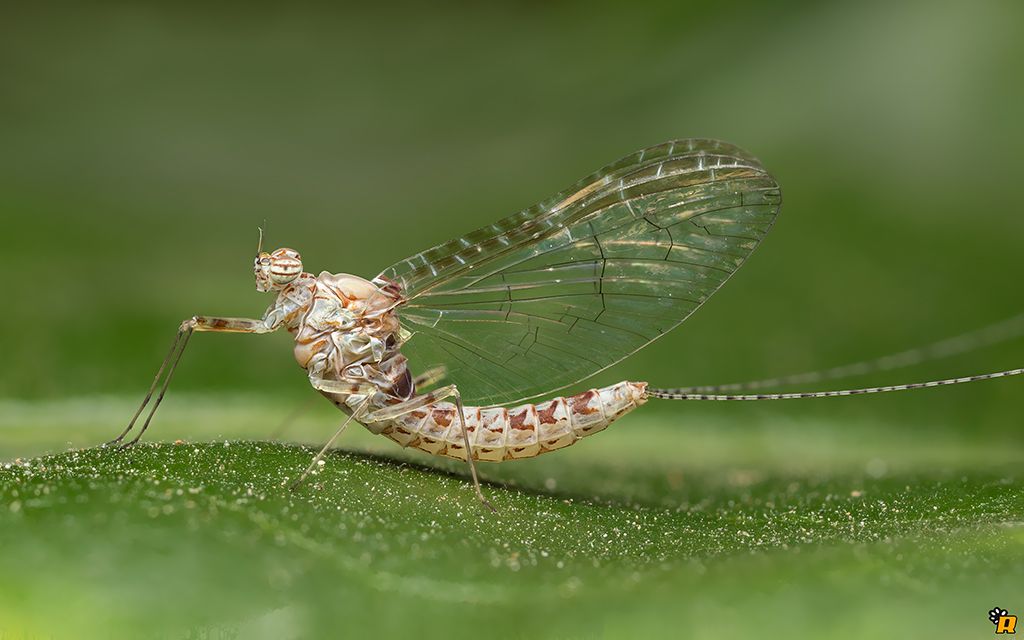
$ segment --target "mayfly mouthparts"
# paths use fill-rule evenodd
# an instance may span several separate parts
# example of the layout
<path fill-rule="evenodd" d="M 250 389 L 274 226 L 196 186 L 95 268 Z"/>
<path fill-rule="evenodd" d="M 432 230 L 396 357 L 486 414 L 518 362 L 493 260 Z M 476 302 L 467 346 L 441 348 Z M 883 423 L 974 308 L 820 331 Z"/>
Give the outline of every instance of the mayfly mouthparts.
<path fill-rule="evenodd" d="M 539 402 L 533 401 L 579 382 L 636 352 L 688 318 L 738 270 L 772 227 L 783 202 L 778 184 L 752 155 L 732 145 L 715 140 L 693 139 L 670 142 L 630 154 L 551 198 L 510 217 L 397 262 L 370 281 L 354 275 L 304 272 L 300 254 L 287 247 L 264 253 L 262 229 L 253 268 L 257 289 L 277 296 L 261 319 L 194 316 L 183 323 L 141 406 L 123 432 L 109 444 L 134 445 L 151 424 L 193 331 L 268 333 L 283 327 L 295 336 L 294 355 L 314 388 L 349 416 L 292 487 L 303 481 L 352 419 L 406 447 L 468 461 L 477 498 L 490 507 L 481 490 L 474 461 L 516 460 L 564 448 L 602 429 L 652 398 L 691 400 L 759 400 L 825 397 L 896 391 L 969 382 L 1024 373 L 1022 369 L 921 383 L 834 391 L 737 395 L 706 394 L 692 389 L 649 389 L 647 383 L 629 381 Z M 414 379 L 406 356 L 431 369 Z M 124 443 L 148 405 L 150 410 L 134 438 Z"/>

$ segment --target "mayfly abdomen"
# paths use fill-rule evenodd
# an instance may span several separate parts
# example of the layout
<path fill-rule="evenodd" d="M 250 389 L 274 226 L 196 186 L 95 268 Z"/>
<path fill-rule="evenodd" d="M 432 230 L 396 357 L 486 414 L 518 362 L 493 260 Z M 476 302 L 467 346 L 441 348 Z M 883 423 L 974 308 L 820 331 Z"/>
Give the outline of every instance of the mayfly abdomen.
<path fill-rule="evenodd" d="M 599 389 L 592 389 L 570 397 L 561 397 L 537 404 L 529 404 L 511 408 L 495 407 L 464 407 L 473 459 L 493 462 L 532 457 L 568 446 L 582 438 L 602 430 L 613 421 L 646 402 L 646 383 L 625 381 Z M 379 432 L 406 447 L 413 447 L 435 455 L 441 455 L 466 460 L 465 447 L 455 404 L 450 402 L 436 402 L 392 420 Z"/>

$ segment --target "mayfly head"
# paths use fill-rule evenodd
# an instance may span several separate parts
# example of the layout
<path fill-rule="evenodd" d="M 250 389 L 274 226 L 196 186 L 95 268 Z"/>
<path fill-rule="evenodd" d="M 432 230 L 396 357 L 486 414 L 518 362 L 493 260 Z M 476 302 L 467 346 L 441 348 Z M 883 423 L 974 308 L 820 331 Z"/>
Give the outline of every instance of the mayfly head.
<path fill-rule="evenodd" d="M 287 248 L 281 248 L 269 253 L 260 251 L 255 259 L 254 270 L 257 290 L 263 292 L 281 289 L 299 277 L 303 270 L 300 255 L 297 251 Z"/>

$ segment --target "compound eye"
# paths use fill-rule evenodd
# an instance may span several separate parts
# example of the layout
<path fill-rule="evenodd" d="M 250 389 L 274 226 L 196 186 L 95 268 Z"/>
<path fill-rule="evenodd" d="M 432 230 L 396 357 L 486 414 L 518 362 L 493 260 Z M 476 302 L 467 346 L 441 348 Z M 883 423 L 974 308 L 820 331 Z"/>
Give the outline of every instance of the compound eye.
<path fill-rule="evenodd" d="M 259 262 L 264 265 L 269 265 L 271 262 L 272 261 L 268 258 L 264 258 Z"/>

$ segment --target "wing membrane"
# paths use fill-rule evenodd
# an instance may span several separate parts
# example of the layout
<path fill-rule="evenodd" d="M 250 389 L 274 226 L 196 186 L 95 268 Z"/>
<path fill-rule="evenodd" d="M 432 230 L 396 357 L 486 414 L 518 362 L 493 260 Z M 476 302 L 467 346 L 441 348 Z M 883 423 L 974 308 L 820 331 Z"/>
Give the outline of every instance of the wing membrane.
<path fill-rule="evenodd" d="M 621 360 L 679 324 L 709 298 L 744 262 L 773 224 L 781 203 L 780 188 L 754 157 L 730 144 L 709 140 L 682 140 L 639 151 L 601 170 L 550 199 L 503 220 L 410 257 L 382 272 L 375 282 L 400 288 L 407 301 L 397 312 L 413 336 L 402 349 L 418 369 L 444 364 L 468 403 L 507 404 L 550 393 L 589 376 Z"/>

